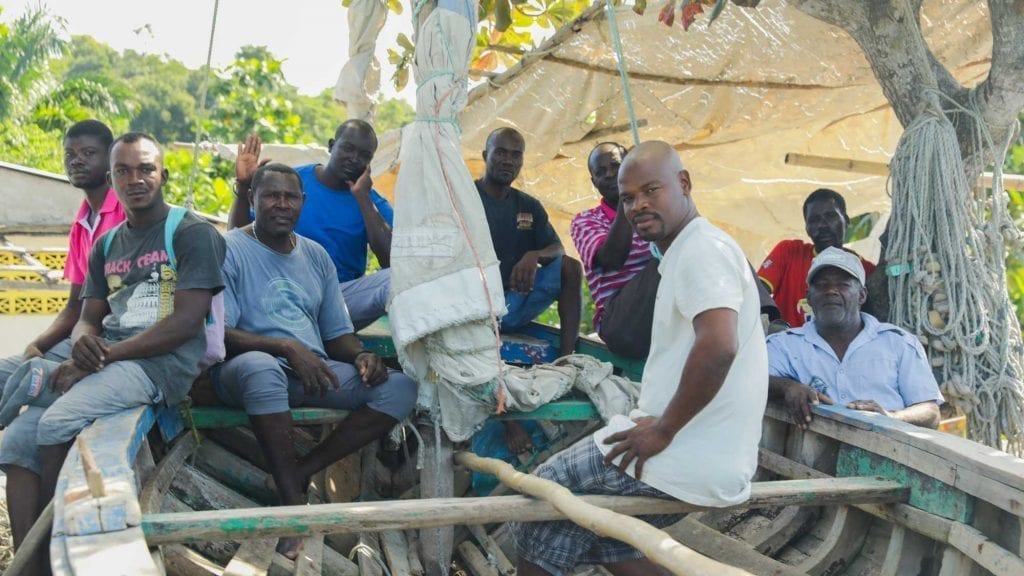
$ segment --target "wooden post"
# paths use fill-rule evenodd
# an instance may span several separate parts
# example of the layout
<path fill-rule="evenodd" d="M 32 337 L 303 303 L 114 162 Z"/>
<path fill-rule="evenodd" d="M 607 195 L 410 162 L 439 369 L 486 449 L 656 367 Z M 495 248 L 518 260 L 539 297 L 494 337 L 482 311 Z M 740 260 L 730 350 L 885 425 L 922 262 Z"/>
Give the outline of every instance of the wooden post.
<path fill-rule="evenodd" d="M 592 529 L 599 535 L 615 538 L 635 547 L 651 560 L 678 576 L 705 575 L 746 575 L 750 573 L 703 556 L 681 545 L 664 532 L 641 520 L 609 511 L 586 503 L 559 484 L 517 471 L 508 464 L 500 460 L 479 457 L 471 453 L 461 452 L 455 455 L 455 462 L 476 471 L 493 474 L 502 482 L 521 492 L 544 500 L 550 503 L 575 522 Z"/>
<path fill-rule="evenodd" d="M 454 476 L 452 460 L 453 446 L 443 429 L 440 432 L 440 443 L 435 436 L 435 428 L 430 424 L 419 427 L 424 444 L 420 448 L 424 456 L 424 466 L 421 472 L 421 498 L 451 498 L 454 494 Z M 446 575 L 450 564 L 455 530 L 450 526 L 420 529 L 421 556 L 425 573 L 429 576 L 439 576 Z"/>
<path fill-rule="evenodd" d="M 79 435 L 76 441 L 84 473 L 90 493 L 93 498 L 100 498 L 106 496 L 103 479 L 94 457 L 83 437 Z"/>

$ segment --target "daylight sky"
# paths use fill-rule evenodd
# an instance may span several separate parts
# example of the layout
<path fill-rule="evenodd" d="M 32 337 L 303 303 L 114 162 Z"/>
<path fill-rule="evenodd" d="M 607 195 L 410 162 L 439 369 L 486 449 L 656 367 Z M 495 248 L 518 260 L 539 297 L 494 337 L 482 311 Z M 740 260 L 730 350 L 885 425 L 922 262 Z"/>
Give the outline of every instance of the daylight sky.
<path fill-rule="evenodd" d="M 346 14 L 340 0 L 220 0 L 212 62 L 214 67 L 223 67 L 229 64 L 238 48 L 245 44 L 266 45 L 275 56 L 284 59 L 285 78 L 303 93 L 313 95 L 333 86 L 347 57 L 348 32 Z M 169 55 L 193 69 L 205 64 L 214 0 L 45 0 L 43 4 L 49 12 L 65 19 L 68 34 L 88 34 L 118 50 L 131 49 L 141 52 Z M 411 33 L 410 15 L 407 10 L 402 16 L 390 15 L 380 38 L 378 58 L 382 66 L 382 89 L 386 98 L 396 95 L 390 83 L 391 70 L 387 62 L 385 48 L 392 45 L 398 32 Z M 40 0 L 0 0 L 3 11 L 0 18 L 6 23 L 25 12 L 26 7 L 38 5 Z M 399 96 L 408 100 L 415 96 L 408 87 Z"/>

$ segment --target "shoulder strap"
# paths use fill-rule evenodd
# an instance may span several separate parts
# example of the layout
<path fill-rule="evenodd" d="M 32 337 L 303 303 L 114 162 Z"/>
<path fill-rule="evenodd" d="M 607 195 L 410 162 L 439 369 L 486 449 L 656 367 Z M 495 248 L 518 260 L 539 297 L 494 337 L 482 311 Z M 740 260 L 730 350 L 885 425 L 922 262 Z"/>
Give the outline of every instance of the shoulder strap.
<path fill-rule="evenodd" d="M 104 235 L 104 239 L 103 252 L 104 260 L 108 256 L 111 245 L 114 237 L 116 233 L 121 227 L 123 222 L 112 228 Z"/>
<path fill-rule="evenodd" d="M 173 238 L 175 231 L 187 212 L 185 208 L 177 206 L 172 206 L 165 221 L 164 234 L 165 250 L 168 256 L 171 269 L 176 271 L 176 257 L 173 245 Z"/>

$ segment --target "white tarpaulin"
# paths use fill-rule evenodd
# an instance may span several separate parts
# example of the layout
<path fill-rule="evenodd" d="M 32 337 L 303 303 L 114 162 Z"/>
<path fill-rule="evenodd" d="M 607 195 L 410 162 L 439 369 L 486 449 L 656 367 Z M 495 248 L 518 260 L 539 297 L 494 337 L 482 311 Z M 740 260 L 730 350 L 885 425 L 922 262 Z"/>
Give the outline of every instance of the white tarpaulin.
<path fill-rule="evenodd" d="M 458 116 L 466 104 L 468 60 L 474 45 L 475 2 L 444 0 L 419 25 L 415 52 L 415 76 L 417 87 L 417 120 L 404 130 L 400 171 L 395 189 L 396 210 L 391 252 L 392 298 L 389 309 L 392 335 L 403 369 L 420 383 L 421 406 L 440 409 L 441 422 L 449 436 L 456 441 L 466 439 L 491 412 L 501 368 L 495 318 L 505 313 L 501 276 L 479 196 L 461 155 Z"/>
<path fill-rule="evenodd" d="M 376 101 L 374 97 L 380 88 L 380 67 L 374 55 L 376 42 L 387 16 L 387 8 L 384 0 L 352 0 L 347 12 L 349 47 L 349 58 L 340 73 L 334 91 L 334 98 L 345 104 L 349 118 L 361 119 L 372 123 Z"/>
<path fill-rule="evenodd" d="M 737 239 L 756 264 L 781 237 L 805 237 L 800 206 L 808 193 L 821 185 L 834 188 L 847 196 L 850 214 L 889 210 L 885 177 L 787 165 L 783 157 L 790 152 L 887 163 L 903 130 L 891 111 L 859 47 L 845 32 L 802 14 L 781 0 L 763 0 L 755 10 L 729 5 L 709 30 L 702 17 L 686 33 L 679 27 L 667 28 L 656 21 L 661 3 L 649 5 L 645 16 L 635 15 L 627 5 L 616 12 L 642 138 L 664 140 L 676 146 L 690 171 L 699 210 Z M 613 140 L 631 145 L 626 108 L 602 1 L 571 26 L 566 26 L 514 69 L 473 89 L 461 118 L 463 154 L 469 159 L 479 159 L 487 134 L 496 127 L 510 124 L 525 134 L 527 162 L 517 185 L 542 201 L 566 244 L 571 216 L 598 203 L 586 169 L 587 154 L 598 141 Z M 985 4 L 956 0 L 924 0 L 921 26 L 935 56 L 969 87 L 986 77 L 992 40 Z M 398 139 L 384 137 L 374 163 L 376 175 L 393 166 L 398 158 Z"/>

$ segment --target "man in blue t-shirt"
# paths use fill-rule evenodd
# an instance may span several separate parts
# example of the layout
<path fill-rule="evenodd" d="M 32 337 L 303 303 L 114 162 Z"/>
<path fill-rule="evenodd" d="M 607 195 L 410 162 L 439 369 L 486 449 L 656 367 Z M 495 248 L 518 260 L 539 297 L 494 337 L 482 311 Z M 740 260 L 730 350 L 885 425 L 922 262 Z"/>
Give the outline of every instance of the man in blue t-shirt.
<path fill-rule="evenodd" d="M 306 194 L 305 206 L 295 230 L 301 235 L 313 240 L 325 248 L 335 266 L 349 314 L 357 331 L 384 315 L 390 284 L 390 255 L 393 209 L 387 201 L 373 189 L 369 166 L 377 147 L 377 139 L 373 128 L 365 121 L 352 119 L 342 123 L 328 142 L 329 158 L 327 164 L 310 164 L 296 168 Z M 229 226 L 233 228 L 248 225 L 254 219 L 250 207 L 249 191 L 253 175 L 260 164 L 259 157 L 262 143 L 257 135 L 250 135 L 238 148 L 236 163 L 236 195 L 229 217 Z M 367 263 L 367 244 L 374 253 L 382 269 L 376 273 L 364 276 Z"/>

